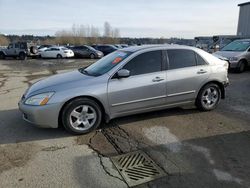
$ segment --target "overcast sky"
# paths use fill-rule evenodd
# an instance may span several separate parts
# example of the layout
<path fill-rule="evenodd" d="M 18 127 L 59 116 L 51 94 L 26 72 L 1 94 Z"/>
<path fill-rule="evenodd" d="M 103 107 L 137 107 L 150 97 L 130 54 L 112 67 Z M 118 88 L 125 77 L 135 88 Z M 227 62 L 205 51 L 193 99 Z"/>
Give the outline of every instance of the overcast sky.
<path fill-rule="evenodd" d="M 13 34 L 54 35 L 57 30 L 68 29 L 74 24 L 93 25 L 102 29 L 104 21 L 108 21 L 113 26 L 119 28 L 122 37 L 174 37 L 191 38 L 198 36 L 224 34 L 236 34 L 239 10 L 238 4 L 244 2 L 244 0 L 176 0 L 172 1 L 162 0 L 0 0 L 0 33 Z"/>

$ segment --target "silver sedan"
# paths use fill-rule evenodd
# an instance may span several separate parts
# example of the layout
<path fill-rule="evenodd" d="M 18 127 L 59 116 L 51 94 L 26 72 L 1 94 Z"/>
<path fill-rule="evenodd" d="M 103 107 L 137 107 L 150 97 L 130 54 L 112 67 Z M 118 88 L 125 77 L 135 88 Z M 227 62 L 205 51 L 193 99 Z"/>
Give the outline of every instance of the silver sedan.
<path fill-rule="evenodd" d="M 225 98 L 225 88 L 228 84 L 227 69 L 228 71 L 228 63 L 213 56 L 199 49 L 191 47 L 176 45 L 155 45 L 151 46 L 145 46 L 131 47 L 115 51 L 101 59 L 87 68 L 81 68 L 75 71 L 53 76 L 40 81 L 32 85 L 25 93 L 22 97 L 19 103 L 19 107 L 23 114 L 23 118 L 27 121 L 41 127 L 57 128 L 60 123 L 70 132 L 76 134 L 81 134 L 89 132 L 95 129 L 100 125 L 102 121 L 108 121 L 114 118 L 140 113 L 186 105 L 195 104 L 197 108 L 203 111 L 213 110 L 218 104 L 221 98 Z"/>

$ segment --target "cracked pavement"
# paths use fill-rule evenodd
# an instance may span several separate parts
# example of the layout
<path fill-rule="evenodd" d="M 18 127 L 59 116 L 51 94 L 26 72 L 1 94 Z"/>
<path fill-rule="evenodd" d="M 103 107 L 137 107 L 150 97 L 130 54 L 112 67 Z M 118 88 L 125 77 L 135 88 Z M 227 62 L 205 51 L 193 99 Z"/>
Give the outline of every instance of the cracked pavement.
<path fill-rule="evenodd" d="M 227 99 L 223 100 L 217 109 L 211 112 L 200 112 L 192 107 L 171 109 L 115 119 L 108 124 L 102 124 L 99 130 L 94 131 L 86 135 L 76 136 L 69 135 L 62 128 L 56 129 L 43 129 L 37 128 L 23 121 L 20 113 L 17 108 L 17 103 L 27 87 L 38 80 L 57 73 L 68 71 L 90 64 L 92 60 L 34 60 L 30 59 L 26 61 L 8 60 L 0 60 L 0 168 L 0 187 L 122 187 L 128 186 L 116 169 L 109 157 L 134 151 L 141 150 L 147 154 L 166 172 L 167 176 L 138 186 L 139 188 L 150 187 L 188 187 L 192 188 L 209 187 L 241 188 L 250 187 L 250 75 L 250 71 L 241 74 L 229 73 L 231 85 L 227 89 Z"/>

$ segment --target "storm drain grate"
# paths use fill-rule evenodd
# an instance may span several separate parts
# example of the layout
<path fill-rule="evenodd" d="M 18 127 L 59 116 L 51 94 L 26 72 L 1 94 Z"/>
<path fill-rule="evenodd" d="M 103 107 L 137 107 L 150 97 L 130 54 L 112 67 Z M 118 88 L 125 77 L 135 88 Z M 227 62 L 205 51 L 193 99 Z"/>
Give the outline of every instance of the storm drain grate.
<path fill-rule="evenodd" d="M 135 151 L 137 152 L 133 152 L 113 157 L 111 159 L 114 164 L 124 179 L 130 187 L 154 180 L 155 179 L 162 177 L 166 175 L 162 169 L 151 159 L 148 155 L 141 151 Z"/>

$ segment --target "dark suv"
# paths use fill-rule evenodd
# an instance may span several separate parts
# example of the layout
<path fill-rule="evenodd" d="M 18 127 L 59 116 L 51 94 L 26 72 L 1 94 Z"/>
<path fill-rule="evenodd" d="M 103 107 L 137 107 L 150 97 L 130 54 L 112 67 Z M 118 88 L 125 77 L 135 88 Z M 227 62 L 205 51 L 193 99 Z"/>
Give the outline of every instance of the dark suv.
<path fill-rule="evenodd" d="M 102 52 L 97 50 L 90 46 L 84 45 L 80 45 L 82 46 L 77 46 L 67 47 L 70 48 L 74 53 L 75 57 L 82 58 L 89 58 L 93 59 L 97 58 L 101 58 L 103 57 L 103 53 Z"/>
<path fill-rule="evenodd" d="M 37 47 L 29 43 L 25 42 L 18 42 L 16 43 L 10 43 L 8 47 L 6 48 L 0 49 L 0 59 L 5 59 L 5 57 L 19 57 L 19 59 L 23 60 L 27 58 L 29 56 L 37 56 Z"/>
<path fill-rule="evenodd" d="M 117 50 L 118 48 L 113 45 L 92 45 L 93 49 L 94 47 L 95 49 L 100 51 L 103 52 L 104 55 L 106 55 L 113 52 Z"/>

